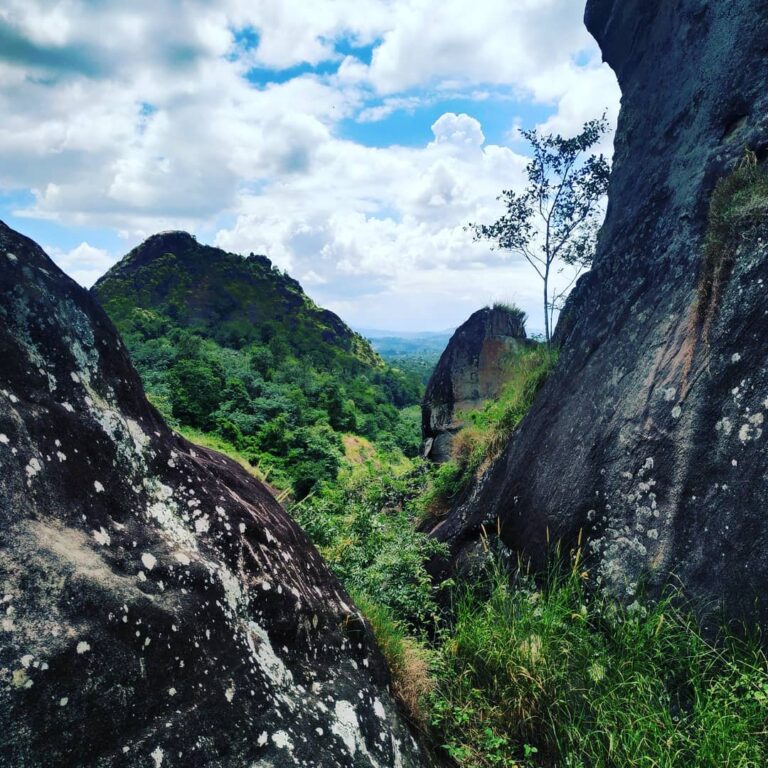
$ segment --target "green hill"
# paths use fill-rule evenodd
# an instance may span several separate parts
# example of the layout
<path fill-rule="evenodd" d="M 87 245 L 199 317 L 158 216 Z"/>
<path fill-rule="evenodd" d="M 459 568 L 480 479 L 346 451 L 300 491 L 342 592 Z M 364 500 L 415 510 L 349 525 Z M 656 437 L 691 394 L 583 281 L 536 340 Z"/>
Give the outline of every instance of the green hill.
<path fill-rule="evenodd" d="M 228 443 L 252 463 L 270 472 L 271 480 L 304 496 L 319 482 L 334 478 L 343 454 L 341 435 L 349 432 L 372 439 L 389 448 L 415 453 L 419 437 L 412 414 L 404 417 L 400 410 L 418 403 L 422 392 L 418 378 L 385 364 L 369 343 L 330 311 L 320 308 L 304 293 L 299 283 L 272 265 L 264 255 L 244 257 L 198 243 L 194 237 L 184 232 L 167 232 L 150 237 L 105 274 L 92 289 L 121 332 L 153 403 L 179 427 L 207 432 Z"/>

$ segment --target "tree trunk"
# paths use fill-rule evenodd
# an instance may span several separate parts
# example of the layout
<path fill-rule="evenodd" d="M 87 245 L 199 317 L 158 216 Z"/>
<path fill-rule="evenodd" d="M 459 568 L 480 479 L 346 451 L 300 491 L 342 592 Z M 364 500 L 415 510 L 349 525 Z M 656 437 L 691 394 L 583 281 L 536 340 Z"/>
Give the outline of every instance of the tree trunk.
<path fill-rule="evenodd" d="M 549 263 L 547 263 L 545 270 L 543 281 L 544 291 L 544 308 L 545 330 L 545 338 L 547 346 L 549 346 L 551 338 L 549 318 L 549 305 L 548 290 L 549 268 Z"/>

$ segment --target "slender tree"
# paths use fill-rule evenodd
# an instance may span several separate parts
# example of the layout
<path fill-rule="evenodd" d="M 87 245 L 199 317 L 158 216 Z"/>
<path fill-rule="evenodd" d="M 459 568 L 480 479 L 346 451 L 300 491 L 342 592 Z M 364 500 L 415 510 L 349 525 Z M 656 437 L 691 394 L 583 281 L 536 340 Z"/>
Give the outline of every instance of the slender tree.
<path fill-rule="evenodd" d="M 555 314 L 580 273 L 591 264 L 603 213 L 602 202 L 606 194 L 610 169 L 604 156 L 591 151 L 609 129 L 604 117 L 587 122 L 577 136 L 569 138 L 532 130 L 520 132 L 532 147 L 532 157 L 527 166 L 528 186 L 521 192 L 506 190 L 497 198 L 504 203 L 506 212 L 493 224 L 468 224 L 476 241 L 487 240 L 494 243 L 493 247 L 522 255 L 533 268 L 543 283 L 543 301 L 546 342 L 550 344 Z M 573 269 L 572 279 L 564 289 L 551 288 L 553 271 L 563 272 L 568 267 Z"/>

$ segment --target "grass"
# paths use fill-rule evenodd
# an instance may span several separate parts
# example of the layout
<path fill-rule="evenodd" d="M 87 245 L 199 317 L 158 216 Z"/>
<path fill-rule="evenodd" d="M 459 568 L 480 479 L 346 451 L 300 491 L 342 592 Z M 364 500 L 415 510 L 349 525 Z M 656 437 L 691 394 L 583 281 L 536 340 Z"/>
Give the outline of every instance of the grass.
<path fill-rule="evenodd" d="M 435 469 L 430 487 L 422 499 L 423 517 L 433 516 L 440 513 L 467 485 L 473 477 L 483 472 L 501 452 L 530 408 L 537 393 L 556 363 L 558 353 L 541 343 L 518 351 L 511 357 L 505 374 L 506 382 L 498 398 L 488 402 L 482 409 L 456 415 L 459 420 L 467 422 L 454 438 L 452 449 L 452 460 Z"/>
<path fill-rule="evenodd" d="M 261 468 L 252 464 L 229 442 L 215 434 L 200 431 L 189 427 L 177 426 L 176 431 L 189 441 L 201 447 L 219 452 L 241 465 L 247 472 L 257 479 L 263 482 L 267 482 L 268 472 L 263 472 Z"/>
<path fill-rule="evenodd" d="M 705 238 L 704 255 L 697 291 L 696 318 L 702 330 L 702 337 L 707 340 L 710 327 L 722 293 L 731 273 L 738 248 L 748 234 L 765 219 L 768 209 L 768 172 L 758 165 L 755 153 L 748 152 L 731 174 L 720 179 L 715 188 L 710 202 L 708 231 Z"/>
<path fill-rule="evenodd" d="M 501 565 L 490 567 L 487 583 L 466 591 L 457 599 L 455 624 L 443 639 L 435 689 L 430 696 L 432 725 L 441 733 L 446 750 L 461 768 L 544 766 L 548 768 L 757 768 L 768 763 L 768 663 L 757 643 L 741 640 L 726 630 L 715 645 L 702 637 L 693 618 L 678 606 L 679 596 L 673 594 L 656 603 L 638 602 L 626 608 L 589 592 L 584 571 L 552 567 L 540 583 L 522 576 L 514 585 Z"/>
<path fill-rule="evenodd" d="M 370 624 L 382 652 L 388 664 L 392 678 L 392 693 L 413 725 L 424 730 L 429 719 L 423 703 L 434 689 L 435 681 L 430 674 L 430 664 L 433 653 L 425 644 L 410 635 L 404 625 L 394 617 L 392 610 L 359 591 L 353 591 L 353 598 L 357 606 Z"/>

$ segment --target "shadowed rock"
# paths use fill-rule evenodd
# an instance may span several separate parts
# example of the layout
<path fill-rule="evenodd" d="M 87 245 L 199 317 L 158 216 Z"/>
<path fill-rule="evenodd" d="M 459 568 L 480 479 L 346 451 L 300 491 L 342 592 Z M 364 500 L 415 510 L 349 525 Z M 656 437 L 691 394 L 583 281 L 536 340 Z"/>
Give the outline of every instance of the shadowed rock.
<path fill-rule="evenodd" d="M 496 305 L 479 310 L 457 329 L 443 353 L 428 383 L 422 405 L 422 422 L 423 452 L 426 457 L 436 462 L 444 462 L 451 458 L 451 448 L 454 435 L 462 428 L 467 412 L 481 407 L 486 401 L 499 395 L 505 382 L 505 373 L 509 355 L 526 343 L 525 318 L 522 312 Z"/>
<path fill-rule="evenodd" d="M 438 533 L 458 549 L 473 541 L 483 520 L 493 529 L 500 518 L 504 542 L 543 563 L 547 535 L 573 542 L 583 529 L 603 583 L 630 599 L 643 578 L 660 585 L 673 573 L 704 606 L 723 603 L 729 614 L 768 619 L 765 585 L 768 578 L 768 458 L 764 420 L 768 410 L 768 266 L 766 217 L 737 233 L 727 252 L 734 266 L 703 322 L 699 295 L 709 203 L 715 185 L 750 149 L 763 159 L 768 145 L 768 61 L 765 31 L 768 26 L 768 1 L 750 0 L 716 3 L 700 0 L 590 0 L 586 20 L 619 80 L 623 94 L 607 217 L 592 271 L 579 282 L 558 325 L 561 361 L 506 451 L 469 500 L 456 508 Z"/>
<path fill-rule="evenodd" d="M 110 321 L 89 295 L 64 275 L 37 245 L 0 223 L 0 752 L 0 764 L 11 766 L 316 766 L 421 766 L 419 751 L 396 712 L 388 692 L 388 673 L 370 632 L 347 595 L 300 530 L 258 481 L 229 459 L 192 445 L 170 431 L 145 399 L 139 380 Z"/>

